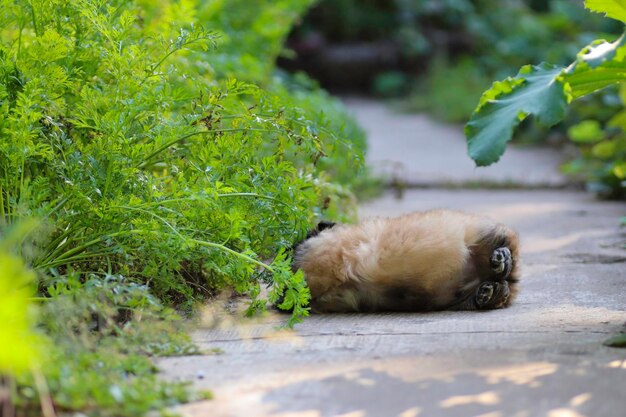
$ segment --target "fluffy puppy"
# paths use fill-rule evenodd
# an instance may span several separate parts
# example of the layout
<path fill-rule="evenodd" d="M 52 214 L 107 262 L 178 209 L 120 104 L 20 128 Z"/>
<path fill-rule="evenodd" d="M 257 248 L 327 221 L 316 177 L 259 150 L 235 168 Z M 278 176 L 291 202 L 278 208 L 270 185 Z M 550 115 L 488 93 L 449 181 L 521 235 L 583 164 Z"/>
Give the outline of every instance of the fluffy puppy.
<path fill-rule="evenodd" d="M 479 310 L 508 307 L 517 293 L 518 236 L 516 232 L 487 218 L 449 210 L 432 210 L 413 213 L 394 218 L 373 218 L 354 225 L 345 225 L 323 222 L 294 248 L 294 270 L 302 269 L 311 292 L 311 307 L 314 312 L 430 311 L 441 310 Z"/>

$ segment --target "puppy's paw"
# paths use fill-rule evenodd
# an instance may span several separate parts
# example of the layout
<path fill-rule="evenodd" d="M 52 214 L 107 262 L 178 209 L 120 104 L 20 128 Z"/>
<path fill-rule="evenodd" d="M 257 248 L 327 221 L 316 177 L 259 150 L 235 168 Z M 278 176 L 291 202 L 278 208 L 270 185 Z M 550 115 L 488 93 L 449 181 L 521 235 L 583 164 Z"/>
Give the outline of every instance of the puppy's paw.
<path fill-rule="evenodd" d="M 476 302 L 479 307 L 485 306 L 491 299 L 493 295 L 494 291 L 494 282 L 485 282 L 480 285 L 476 293 Z"/>
<path fill-rule="evenodd" d="M 513 265 L 513 261 L 511 252 L 509 248 L 505 247 L 495 249 L 490 258 L 490 265 L 492 270 L 497 274 L 498 278 L 502 279 L 506 279 L 511 272 Z"/>
<path fill-rule="evenodd" d="M 490 309 L 499 308 L 506 304 L 510 293 L 508 283 L 506 282 L 497 282 L 489 281 L 487 282 L 483 282 L 478 288 L 476 292 L 475 301 L 479 309 Z"/>

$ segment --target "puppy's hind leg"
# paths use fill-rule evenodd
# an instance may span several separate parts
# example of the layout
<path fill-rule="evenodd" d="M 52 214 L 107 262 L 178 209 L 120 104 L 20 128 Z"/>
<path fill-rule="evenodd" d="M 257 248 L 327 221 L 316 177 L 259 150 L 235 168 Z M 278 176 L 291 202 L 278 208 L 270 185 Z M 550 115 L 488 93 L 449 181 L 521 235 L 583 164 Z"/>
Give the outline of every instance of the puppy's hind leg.
<path fill-rule="evenodd" d="M 472 297 L 468 297 L 461 305 L 466 309 L 493 309 L 505 307 L 511 303 L 517 292 L 518 273 L 517 269 L 518 255 L 519 250 L 517 233 L 511 229 L 501 224 L 486 225 L 473 235 L 475 241 L 467 243 L 471 254 L 472 269 L 471 273 L 479 282 Z"/>
<path fill-rule="evenodd" d="M 506 281 L 499 282 L 487 281 L 479 285 L 475 295 L 475 302 L 478 309 L 495 309 L 503 307 L 507 303 L 510 293 L 509 286 Z"/>
<path fill-rule="evenodd" d="M 480 276 L 481 280 L 500 281 L 509 279 L 515 272 L 518 255 L 518 237 L 516 232 L 501 224 L 494 224 L 484 228 L 472 236 L 472 241 L 468 242 L 472 260 L 477 274 Z"/>

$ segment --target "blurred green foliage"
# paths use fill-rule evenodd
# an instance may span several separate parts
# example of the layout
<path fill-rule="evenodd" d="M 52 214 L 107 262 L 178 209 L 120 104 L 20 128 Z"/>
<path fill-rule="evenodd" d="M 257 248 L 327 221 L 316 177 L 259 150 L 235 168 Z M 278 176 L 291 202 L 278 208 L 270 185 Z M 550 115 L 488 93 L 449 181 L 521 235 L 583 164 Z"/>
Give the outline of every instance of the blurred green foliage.
<path fill-rule="evenodd" d="M 0 375 L 5 374 L 15 376 L 24 374 L 38 368 L 43 362 L 41 355 L 46 347 L 46 340 L 35 331 L 36 321 L 34 306 L 29 302 L 35 291 L 34 285 L 35 274 L 26 268 L 22 259 L 11 251 L 12 247 L 21 240 L 24 234 L 32 230 L 34 226 L 33 221 L 23 223 L 7 231 L 6 235 L 0 241 L 0 324 Z"/>
<path fill-rule="evenodd" d="M 26 280 L 34 278 L 23 267 L 36 271 L 41 307 L 39 325 L 54 344 L 45 354 L 50 363 L 42 370 L 49 386 L 51 402 L 57 409 L 105 416 L 136 415 L 190 398 L 184 386 L 158 382 L 146 355 L 191 353 L 194 349 L 184 336 L 171 330 L 177 317 L 163 305 L 188 310 L 197 302 L 226 289 L 250 296 L 249 314 L 264 309 L 267 301 L 259 297 L 261 285 L 269 285 L 269 301 L 283 300 L 281 306 L 292 311 L 290 325 L 307 315 L 308 292 L 301 273 L 293 274 L 286 249 L 319 217 L 347 220 L 355 213 L 351 187 L 358 185 L 365 143 L 363 134 L 341 105 L 304 76 L 291 76 L 275 70 L 274 63 L 293 21 L 308 8 L 309 0 L 260 0 L 253 7 L 245 0 L 175 0 L 156 2 L 144 0 L 36 0 L 28 2 L 0 1 L 0 237 L 31 217 L 39 220 L 39 227 L 15 240 L 2 256 L 0 285 L 15 289 L 2 297 L 16 323 L 11 332 L 28 332 L 23 316 L 28 310 Z M 38 401 L 36 373 L 20 377 L 15 393 L 18 406 L 35 413 Z M 27 368 L 34 353 L 24 350 L 19 369 L 0 368 L 12 374 Z M 11 358 L 9 351 L 0 350 L 0 358 Z"/>
<path fill-rule="evenodd" d="M 622 108 L 626 101 L 626 91 L 624 87 L 626 63 L 626 34 L 614 41 L 595 40 L 578 53 L 574 62 L 566 66 L 549 64 L 529 65 L 522 67 L 517 75 L 494 83 L 482 96 L 477 107 L 465 128 L 469 154 L 479 165 L 488 165 L 497 161 L 505 150 L 506 143 L 511 140 L 514 130 L 530 114 L 543 125 L 550 126 L 563 120 L 570 102 L 609 87 L 619 86 L 622 109 L 606 121 L 594 119 L 584 120 L 568 129 L 569 138 L 581 147 L 581 156 L 565 166 L 566 172 L 583 175 L 592 190 L 609 197 L 626 198 L 626 111 Z M 593 11 L 626 21 L 621 4 L 616 1 L 595 2 L 590 0 L 587 5 Z"/>
<path fill-rule="evenodd" d="M 621 109 L 607 120 L 584 120 L 568 129 L 568 137 L 580 148 L 580 155 L 563 166 L 564 172 L 578 177 L 586 181 L 589 190 L 603 196 L 611 198 L 626 198 L 626 111 L 624 107 L 626 103 L 626 89 L 622 83 L 619 88 L 619 96 L 621 100 Z"/>
<path fill-rule="evenodd" d="M 398 66 L 394 71 L 402 71 L 416 80 L 409 106 L 429 110 L 446 121 L 463 122 L 469 117 L 481 94 L 489 85 L 489 80 L 514 75 L 519 67 L 529 62 L 539 62 L 543 60 L 564 66 L 578 50 L 581 44 L 587 43 L 604 33 L 617 35 L 622 29 L 618 23 L 586 12 L 582 0 L 549 0 L 543 1 L 517 0 L 321 0 L 292 36 L 296 38 L 305 39 L 315 33 L 321 35 L 328 44 L 374 41 L 380 39 L 392 40 L 399 49 Z M 373 81 L 372 91 L 382 96 L 393 96 L 410 88 L 398 88 L 398 78 L 390 79 L 389 73 L 383 73 Z M 453 100 L 449 98 L 453 91 L 457 92 Z"/>
<path fill-rule="evenodd" d="M 463 59 L 452 65 L 444 57 L 437 57 L 429 68 L 421 89 L 411 95 L 406 101 L 405 107 L 409 110 L 429 112 L 439 119 L 448 122 L 456 122 L 465 121 L 476 105 L 476 98 L 491 84 L 491 79 L 469 58 Z"/>
<path fill-rule="evenodd" d="M 148 357 L 155 356 L 198 355 L 198 349 L 184 332 L 186 327 L 175 312 L 162 306 L 145 285 L 137 284 L 120 275 L 84 275 L 73 273 L 58 281 L 50 291 L 53 295 L 41 308 L 41 325 L 53 342 L 53 347 L 47 351 L 48 366 L 44 370 L 55 407 L 60 410 L 82 410 L 88 414 L 132 417 L 144 414 L 151 409 L 169 406 L 201 398 L 208 398 L 209 393 L 190 391 L 186 383 L 173 383 L 160 381 L 157 376 L 157 369 Z M 31 410 L 37 402 L 30 388 L 32 382 L 27 378 L 21 378 L 17 404 Z"/>

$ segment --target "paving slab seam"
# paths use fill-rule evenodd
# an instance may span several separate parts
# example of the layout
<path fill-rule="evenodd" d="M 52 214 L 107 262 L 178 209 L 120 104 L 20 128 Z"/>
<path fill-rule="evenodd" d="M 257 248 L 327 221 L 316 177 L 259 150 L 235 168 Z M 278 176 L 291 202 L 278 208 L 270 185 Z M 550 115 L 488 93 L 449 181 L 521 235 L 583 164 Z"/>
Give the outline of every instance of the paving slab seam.
<path fill-rule="evenodd" d="M 544 184 L 525 184 L 517 182 L 507 183 L 509 182 L 491 182 L 487 180 L 480 180 L 465 182 L 440 182 L 436 181 L 420 182 L 402 179 L 392 179 L 390 180 L 383 180 L 383 186 L 389 191 L 412 190 L 466 190 L 470 191 L 475 190 L 486 190 L 509 191 L 513 190 L 534 191 L 584 191 L 584 185 L 580 184 L 572 183 L 552 184 L 548 183 Z"/>
<path fill-rule="evenodd" d="M 492 331 L 470 331 L 462 332 L 457 331 L 437 332 L 402 332 L 396 333 L 392 332 L 386 333 L 346 333 L 342 332 L 330 333 L 308 334 L 300 334 L 294 335 L 300 338 L 315 338 L 343 336 L 350 337 L 359 336 L 363 337 L 376 336 L 393 336 L 448 335 L 481 334 L 573 334 L 614 334 L 614 331 L 584 330 L 562 330 L 558 331 L 552 330 L 528 330 L 524 331 L 498 330 Z M 281 336 L 260 336 L 247 338 L 235 339 L 195 340 L 199 343 L 213 344 L 220 343 L 233 343 L 249 341 L 276 340 L 285 339 Z"/>

